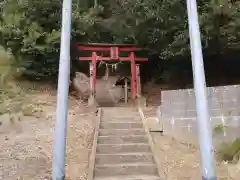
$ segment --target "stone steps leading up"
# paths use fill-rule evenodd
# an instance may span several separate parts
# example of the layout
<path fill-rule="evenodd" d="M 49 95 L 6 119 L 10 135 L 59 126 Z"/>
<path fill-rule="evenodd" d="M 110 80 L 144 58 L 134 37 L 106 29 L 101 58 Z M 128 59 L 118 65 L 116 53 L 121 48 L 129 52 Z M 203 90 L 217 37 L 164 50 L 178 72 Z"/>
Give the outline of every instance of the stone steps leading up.
<path fill-rule="evenodd" d="M 114 107 L 113 112 L 108 108 L 104 111 L 102 119 L 100 121 L 98 135 L 96 142 L 96 152 L 94 161 L 93 176 L 93 180 L 118 180 L 122 179 L 131 180 L 160 180 L 157 167 L 155 163 L 153 154 L 150 147 L 148 137 L 144 129 L 142 121 L 139 115 L 135 109 L 131 112 L 129 109 L 125 111 L 121 107 L 118 112 Z"/>

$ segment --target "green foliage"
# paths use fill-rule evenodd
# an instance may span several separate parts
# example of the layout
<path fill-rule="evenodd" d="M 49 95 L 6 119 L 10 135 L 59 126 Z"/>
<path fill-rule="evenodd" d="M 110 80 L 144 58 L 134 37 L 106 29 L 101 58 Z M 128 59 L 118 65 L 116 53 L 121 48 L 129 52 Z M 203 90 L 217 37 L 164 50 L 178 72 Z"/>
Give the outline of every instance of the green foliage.
<path fill-rule="evenodd" d="M 120 43 L 136 43 L 149 49 L 151 54 L 156 54 L 162 59 L 184 59 L 189 57 L 189 49 L 188 26 L 185 1 L 175 0 L 166 0 L 162 1 L 154 0 L 126 0 L 122 1 L 98 0 L 73 0 L 72 27 L 72 39 L 78 42 L 97 42 Z M 60 42 L 61 14 L 61 1 L 57 0 L 0 0 L 0 44 L 2 45 L 14 55 L 17 65 L 23 69 L 23 75 L 36 78 L 46 78 L 55 77 L 58 72 L 58 66 Z M 206 56 L 214 55 L 220 57 L 225 54 L 240 50 L 240 30 L 240 1 L 211 0 L 199 0 L 198 3 L 199 16 L 201 28 L 203 49 Z M 76 53 L 72 53 L 71 59 L 75 60 Z"/>
<path fill-rule="evenodd" d="M 4 84 L 7 77 L 9 77 L 13 70 L 13 62 L 11 54 L 6 51 L 1 45 L 0 47 L 0 87 L 3 87 L 3 83 Z"/>
<path fill-rule="evenodd" d="M 221 159 L 221 160 L 233 162 L 237 162 L 239 160 L 240 154 L 240 139 L 236 139 L 236 140 L 230 143 L 226 143 L 222 144 L 220 148 L 219 147 L 219 151 L 218 153 Z"/>
<path fill-rule="evenodd" d="M 227 128 L 227 126 L 220 124 L 216 126 L 215 126 L 213 130 L 213 131 L 215 134 L 219 134 L 223 133 L 225 128 Z"/>
<path fill-rule="evenodd" d="M 151 49 L 151 51 L 160 53 L 162 59 L 168 59 L 176 56 L 185 57 L 189 54 L 188 26 L 186 6 L 185 1 L 175 0 L 168 1 L 148 0 L 141 1 L 137 0 L 127 0 L 120 5 L 112 9 L 117 9 L 114 13 L 115 15 L 111 17 L 115 19 L 118 18 L 117 22 L 123 24 L 127 29 L 131 28 L 134 35 L 134 39 L 139 43 L 146 46 Z M 198 0 L 199 8 L 199 16 L 202 34 L 203 50 L 216 54 L 223 53 L 229 49 L 239 50 L 240 46 L 238 39 L 239 39 L 240 15 L 240 2 L 215 0 Z M 220 46 L 216 50 L 216 44 Z"/>

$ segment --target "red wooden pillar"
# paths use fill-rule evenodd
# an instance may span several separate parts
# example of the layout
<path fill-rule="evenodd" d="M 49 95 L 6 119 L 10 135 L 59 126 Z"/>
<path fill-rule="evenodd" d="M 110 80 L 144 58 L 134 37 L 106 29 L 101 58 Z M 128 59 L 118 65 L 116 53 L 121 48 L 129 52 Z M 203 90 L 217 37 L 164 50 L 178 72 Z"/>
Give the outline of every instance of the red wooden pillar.
<path fill-rule="evenodd" d="M 137 97 L 140 98 L 141 96 L 141 85 L 140 70 L 140 65 L 138 64 L 136 64 L 136 75 L 137 81 L 136 79 L 137 84 L 136 82 L 137 88 L 136 87 L 137 92 Z"/>
<path fill-rule="evenodd" d="M 130 53 L 131 69 L 131 93 L 132 99 L 135 99 L 136 97 L 136 70 L 135 57 L 134 52 L 132 52 Z"/>
<path fill-rule="evenodd" d="M 89 65 L 90 75 L 90 90 L 89 105 L 93 105 L 95 102 L 96 86 L 96 67 L 97 55 L 94 51 L 92 54 L 92 60 Z"/>
<path fill-rule="evenodd" d="M 94 52 L 92 53 L 92 57 L 93 71 L 93 87 L 94 97 L 96 93 L 96 65 L 98 56 L 97 56 L 96 52 Z"/>

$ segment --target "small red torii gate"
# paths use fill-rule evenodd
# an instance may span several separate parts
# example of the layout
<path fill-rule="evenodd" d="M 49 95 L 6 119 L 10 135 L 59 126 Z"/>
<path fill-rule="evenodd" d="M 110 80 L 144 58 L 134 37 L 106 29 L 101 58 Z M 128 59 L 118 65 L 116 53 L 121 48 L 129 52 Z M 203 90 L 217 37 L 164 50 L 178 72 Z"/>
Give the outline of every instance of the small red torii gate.
<path fill-rule="evenodd" d="M 90 66 L 90 83 L 91 95 L 93 99 L 95 99 L 96 85 L 96 67 L 97 61 L 109 61 L 113 60 L 126 61 L 130 61 L 131 63 L 131 95 L 132 99 L 135 99 L 136 97 L 140 97 L 141 93 L 140 73 L 139 64 L 136 64 L 136 61 L 148 61 L 148 58 L 138 58 L 134 55 L 137 51 L 141 51 L 142 49 L 137 47 L 133 44 L 106 44 L 100 43 L 82 44 L 78 44 L 74 43 L 77 48 L 81 51 L 91 51 L 93 56 L 89 57 L 79 57 L 79 60 L 84 61 L 91 61 Z M 101 56 L 97 55 L 97 52 L 106 52 L 110 54 L 110 56 L 108 57 Z M 121 52 L 128 52 L 131 54 L 127 57 L 122 57 L 120 56 Z"/>

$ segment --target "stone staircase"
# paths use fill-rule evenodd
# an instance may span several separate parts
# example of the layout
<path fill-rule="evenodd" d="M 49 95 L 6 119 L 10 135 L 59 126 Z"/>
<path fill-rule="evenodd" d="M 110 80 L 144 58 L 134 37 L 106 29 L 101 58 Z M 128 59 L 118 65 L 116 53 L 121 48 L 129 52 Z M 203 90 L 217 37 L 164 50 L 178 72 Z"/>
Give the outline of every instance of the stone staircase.
<path fill-rule="evenodd" d="M 154 160 L 153 154 L 150 147 L 149 143 L 149 139 L 144 129 L 142 121 L 137 110 L 131 110 L 124 108 L 115 108 L 114 107 L 115 111 L 110 109 L 104 109 L 103 116 L 100 121 L 96 147 L 93 171 L 93 180 L 98 180 L 160 180 L 157 167 Z M 117 118 L 117 114 L 121 114 Z"/>

